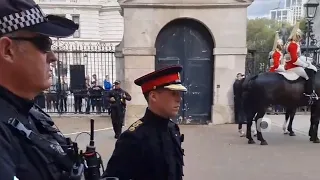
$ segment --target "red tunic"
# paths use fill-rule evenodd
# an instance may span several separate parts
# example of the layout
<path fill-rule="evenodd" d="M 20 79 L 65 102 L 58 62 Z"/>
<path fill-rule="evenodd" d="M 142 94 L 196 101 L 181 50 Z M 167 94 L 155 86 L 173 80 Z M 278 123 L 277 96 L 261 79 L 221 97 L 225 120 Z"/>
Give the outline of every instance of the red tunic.
<path fill-rule="evenodd" d="M 285 70 L 291 69 L 297 67 L 298 67 L 298 66 L 294 64 L 298 59 L 298 52 L 299 48 L 298 44 L 294 42 L 290 42 L 290 43 L 287 48 L 287 52 L 289 53 L 290 57 L 290 61 L 286 62 L 285 66 Z"/>
<path fill-rule="evenodd" d="M 269 71 L 271 72 L 275 72 L 275 70 L 279 67 L 281 59 L 280 60 L 281 56 L 281 53 L 279 51 L 275 50 L 272 56 L 273 60 L 273 64 L 270 69 Z"/>

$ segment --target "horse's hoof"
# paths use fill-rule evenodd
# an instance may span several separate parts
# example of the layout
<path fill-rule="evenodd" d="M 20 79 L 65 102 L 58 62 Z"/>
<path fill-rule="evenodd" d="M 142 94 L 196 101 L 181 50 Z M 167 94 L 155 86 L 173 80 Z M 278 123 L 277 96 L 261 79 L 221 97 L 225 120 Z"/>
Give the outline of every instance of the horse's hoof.
<path fill-rule="evenodd" d="M 248 140 L 248 144 L 255 144 L 255 141 L 253 140 Z"/>
<path fill-rule="evenodd" d="M 293 132 L 291 132 L 290 131 L 289 136 L 295 136 L 297 135 Z"/>
<path fill-rule="evenodd" d="M 312 142 L 314 143 L 320 143 L 320 141 L 317 137 L 317 139 Z"/>
<path fill-rule="evenodd" d="M 284 131 L 285 136 L 286 135 L 290 133 L 288 131 Z"/>
<path fill-rule="evenodd" d="M 269 144 L 265 141 L 261 141 L 260 145 L 267 145 Z"/>
<path fill-rule="evenodd" d="M 309 141 L 313 142 L 311 141 L 314 141 L 310 136 Z"/>

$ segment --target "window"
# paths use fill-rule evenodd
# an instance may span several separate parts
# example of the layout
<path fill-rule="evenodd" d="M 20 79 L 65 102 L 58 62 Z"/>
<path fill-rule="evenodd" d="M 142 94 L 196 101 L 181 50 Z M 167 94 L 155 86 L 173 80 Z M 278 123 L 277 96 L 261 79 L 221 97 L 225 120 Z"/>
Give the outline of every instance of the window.
<path fill-rule="evenodd" d="M 276 19 L 276 13 L 277 12 L 273 11 L 271 13 L 271 19 Z"/>
<path fill-rule="evenodd" d="M 75 31 L 75 33 L 73 35 L 74 38 L 80 38 L 80 15 L 72 15 L 72 19 L 75 23 L 79 25 L 79 29 Z"/>
<path fill-rule="evenodd" d="M 282 13 L 284 14 L 281 15 L 286 16 L 287 15 L 287 11 L 283 11 Z"/>

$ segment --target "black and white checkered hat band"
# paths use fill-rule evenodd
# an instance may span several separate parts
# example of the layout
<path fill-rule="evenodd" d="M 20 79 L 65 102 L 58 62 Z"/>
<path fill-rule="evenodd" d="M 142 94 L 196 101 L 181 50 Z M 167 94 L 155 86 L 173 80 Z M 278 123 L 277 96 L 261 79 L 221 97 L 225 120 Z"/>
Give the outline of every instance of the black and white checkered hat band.
<path fill-rule="evenodd" d="M 35 25 L 46 21 L 45 15 L 44 14 L 38 6 L 35 7 L 27 10 L 5 16 L 0 18 L 0 34 L 5 34 L 10 33 L 17 30 L 27 27 Z"/>

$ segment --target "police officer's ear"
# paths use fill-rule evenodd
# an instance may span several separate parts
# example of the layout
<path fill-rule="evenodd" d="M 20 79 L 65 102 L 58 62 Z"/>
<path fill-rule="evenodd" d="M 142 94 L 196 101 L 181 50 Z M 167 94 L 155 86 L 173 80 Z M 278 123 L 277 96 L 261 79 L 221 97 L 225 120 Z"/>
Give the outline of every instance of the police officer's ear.
<path fill-rule="evenodd" d="M 0 59 L 4 60 L 10 63 L 13 63 L 14 51 L 14 46 L 15 46 L 13 41 L 10 38 L 6 37 L 0 37 L 0 57 L 1 57 Z"/>

